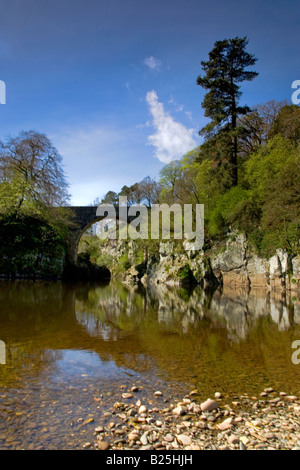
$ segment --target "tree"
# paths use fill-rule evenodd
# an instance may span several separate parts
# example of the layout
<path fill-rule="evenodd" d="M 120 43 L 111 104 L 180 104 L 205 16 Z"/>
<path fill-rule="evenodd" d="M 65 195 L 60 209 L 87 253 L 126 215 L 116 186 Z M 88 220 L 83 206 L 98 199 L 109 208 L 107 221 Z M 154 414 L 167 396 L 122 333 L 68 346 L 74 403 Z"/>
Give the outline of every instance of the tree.
<path fill-rule="evenodd" d="M 287 101 L 280 101 L 272 100 L 262 104 L 258 105 L 254 107 L 252 112 L 240 118 L 238 124 L 241 129 L 240 134 L 238 138 L 239 156 L 244 159 L 248 158 L 250 155 L 258 150 L 262 144 L 267 142 L 272 137 L 278 133 L 280 133 L 280 126 L 278 126 L 278 117 L 282 114 L 281 110 L 284 108 L 291 108 L 294 106 L 287 106 Z M 296 121 L 296 115 L 291 117 L 290 122 L 286 122 L 287 125 L 295 127 Z M 299 110 L 298 106 L 294 107 Z"/>
<path fill-rule="evenodd" d="M 15 138 L 11 138 L 5 143 L 0 143 L 0 188 L 1 198 L 0 205 L 2 210 L 14 212 L 16 214 L 22 211 L 37 212 L 49 207 L 66 205 L 69 199 L 68 188 L 62 168 L 62 158 L 56 149 L 45 135 L 34 131 L 22 132 Z"/>
<path fill-rule="evenodd" d="M 104 197 L 101 201 L 101 204 L 110 204 L 114 206 L 117 206 L 119 201 L 118 200 L 118 195 L 116 192 L 112 191 L 108 191 Z M 96 200 L 96 204 L 93 205 L 100 205 L 100 202 Z"/>
<path fill-rule="evenodd" d="M 232 186 L 238 185 L 238 135 L 240 130 L 238 126 L 238 118 L 247 114 L 252 110 L 247 106 L 239 106 L 239 100 L 241 96 L 240 85 L 243 81 L 252 81 L 259 73 L 252 71 L 247 71 L 246 68 L 254 65 L 257 60 L 254 56 L 245 50 L 248 43 L 247 37 L 240 38 L 236 38 L 217 41 L 209 55 L 209 60 L 201 62 L 203 70 L 206 74 L 197 78 L 197 84 L 209 91 L 205 95 L 202 106 L 205 110 L 205 116 L 211 119 L 210 123 L 198 132 L 203 135 L 208 139 L 215 139 L 221 137 L 225 143 L 224 148 L 225 152 L 228 151 L 228 158 L 231 166 L 232 176 Z"/>
<path fill-rule="evenodd" d="M 127 198 L 128 205 L 137 205 L 145 203 L 150 207 L 153 203 L 157 203 L 159 198 L 160 189 L 160 185 L 156 181 L 152 179 L 148 176 L 138 183 L 136 183 L 129 187 L 125 185 L 122 188 L 118 196 L 123 196 Z"/>
<path fill-rule="evenodd" d="M 171 197 L 172 202 L 178 202 L 180 199 L 178 188 L 178 185 L 182 177 L 182 167 L 180 161 L 176 160 L 164 166 L 160 172 L 160 182 L 162 189 L 162 197 L 165 199 Z"/>
<path fill-rule="evenodd" d="M 297 143 L 300 141 L 300 110 L 299 106 L 295 105 L 286 105 L 281 108 L 273 122 L 270 128 L 270 136 L 272 137 L 279 134 L 285 138 Z"/>
<path fill-rule="evenodd" d="M 126 185 L 123 186 L 120 191 L 119 196 L 127 198 L 127 202 L 129 206 L 139 204 L 141 199 L 141 196 L 137 186 L 137 182 L 135 184 L 129 187 Z"/>
<path fill-rule="evenodd" d="M 160 186 L 153 178 L 152 180 L 149 176 L 145 178 L 138 184 L 138 185 L 140 189 L 142 200 L 146 202 L 149 208 L 151 205 L 159 202 Z"/>

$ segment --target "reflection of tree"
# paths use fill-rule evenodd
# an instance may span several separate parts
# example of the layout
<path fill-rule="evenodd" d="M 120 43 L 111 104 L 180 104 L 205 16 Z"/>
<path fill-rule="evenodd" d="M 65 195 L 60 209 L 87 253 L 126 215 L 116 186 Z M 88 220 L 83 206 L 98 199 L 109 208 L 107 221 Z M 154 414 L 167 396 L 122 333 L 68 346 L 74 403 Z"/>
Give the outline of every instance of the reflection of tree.
<path fill-rule="evenodd" d="M 86 298 L 76 301 L 76 317 L 79 323 L 87 328 L 92 335 L 101 335 L 101 328 L 109 328 L 116 331 L 129 332 L 147 328 L 153 323 L 158 323 L 160 329 L 169 328 L 178 332 L 188 334 L 202 324 L 210 324 L 211 328 L 226 329 L 229 338 L 237 340 L 247 338 L 249 331 L 260 316 L 269 316 L 279 329 L 285 330 L 297 323 L 294 313 L 294 302 L 291 298 L 287 299 L 283 296 L 266 294 L 260 291 L 244 291 L 206 292 L 199 288 L 194 288 L 190 290 L 183 288 L 172 288 L 162 285 L 152 285 L 147 288 L 133 289 L 117 283 L 112 283 L 104 289 L 98 288 L 89 290 Z M 92 334 L 93 323 L 96 329 Z"/>
<path fill-rule="evenodd" d="M 283 333 L 282 315 L 274 316 L 274 310 L 286 310 L 286 301 L 283 297 L 256 291 L 229 291 L 209 293 L 197 288 L 189 291 L 158 285 L 145 289 L 134 289 L 112 282 L 107 289 L 92 289 L 85 300 L 76 300 L 76 319 L 89 334 L 107 341 L 96 342 L 95 346 L 102 359 L 113 359 L 119 367 L 128 367 L 141 371 L 150 358 L 161 371 L 174 379 L 190 380 L 191 376 L 198 377 L 200 373 L 208 377 L 213 367 L 214 374 L 229 382 L 232 375 L 238 378 L 248 374 L 249 378 L 259 372 L 262 377 L 268 356 L 278 359 L 278 343 L 284 348 L 290 347 L 288 330 L 294 323 L 291 307 L 288 325 L 284 323 L 286 329 Z M 267 333 L 271 330 L 278 333 L 271 336 Z M 262 350 L 261 345 L 266 341 L 266 348 Z M 247 349 L 251 344 L 251 352 Z"/>
<path fill-rule="evenodd" d="M 38 377 L 55 373 L 58 359 L 62 358 L 62 350 L 83 350 L 96 352 L 102 361 L 112 361 L 119 367 L 151 375 L 157 373 L 177 381 L 211 380 L 212 369 L 216 380 L 221 380 L 229 386 L 231 378 L 248 374 L 249 378 L 265 374 L 265 364 L 272 364 L 272 370 L 276 371 L 276 361 L 283 366 L 290 352 L 291 336 L 300 333 L 297 314 L 299 303 L 296 299 L 256 292 L 236 291 L 208 293 L 198 288 L 190 290 L 169 288 L 163 285 L 134 289 L 113 281 L 107 286 L 82 284 L 66 285 L 59 283 L 30 283 L 24 282 L 0 283 L 0 300 L 2 307 L 0 315 L 1 338 L 7 345 L 8 367 L 0 368 L 1 380 L 21 384 L 28 374 Z M 282 355 L 280 349 L 288 352 Z"/>

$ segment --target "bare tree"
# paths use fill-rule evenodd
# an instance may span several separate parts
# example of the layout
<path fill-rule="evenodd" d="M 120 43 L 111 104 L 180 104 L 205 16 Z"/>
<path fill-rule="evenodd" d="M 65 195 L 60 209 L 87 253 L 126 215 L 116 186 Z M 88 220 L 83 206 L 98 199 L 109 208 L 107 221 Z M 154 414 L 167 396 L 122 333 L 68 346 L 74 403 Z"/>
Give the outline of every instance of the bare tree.
<path fill-rule="evenodd" d="M 239 140 L 239 155 L 243 158 L 258 150 L 261 144 L 265 142 L 271 137 L 274 130 L 274 126 L 282 109 L 287 105 L 286 101 L 279 101 L 274 100 L 255 106 L 252 112 L 240 118 L 237 125 L 242 129 L 238 138 Z"/>

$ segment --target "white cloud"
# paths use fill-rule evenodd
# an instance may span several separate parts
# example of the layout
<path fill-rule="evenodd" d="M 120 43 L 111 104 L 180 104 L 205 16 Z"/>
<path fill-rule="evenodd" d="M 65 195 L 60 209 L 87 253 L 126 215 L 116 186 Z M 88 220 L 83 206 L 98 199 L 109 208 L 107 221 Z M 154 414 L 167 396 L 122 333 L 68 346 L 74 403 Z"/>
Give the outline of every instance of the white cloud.
<path fill-rule="evenodd" d="M 172 116 L 165 111 L 163 103 L 160 103 L 156 92 L 153 90 L 147 93 L 146 98 L 153 119 L 152 124 L 156 132 L 148 137 L 148 143 L 155 147 L 155 156 L 162 162 L 167 164 L 174 160 L 181 158 L 186 153 L 194 148 L 197 144 L 193 136 L 196 130 L 186 128 L 183 124 L 174 120 Z"/>
<path fill-rule="evenodd" d="M 152 56 L 145 58 L 143 62 L 146 66 L 148 66 L 151 70 L 155 71 L 159 71 L 162 64 L 162 62 L 158 59 Z"/>
<path fill-rule="evenodd" d="M 182 112 L 184 108 L 184 105 L 179 105 L 178 107 L 177 105 L 176 112 Z"/>
<path fill-rule="evenodd" d="M 185 113 L 188 118 L 188 119 L 192 120 L 192 112 L 190 111 L 185 111 Z"/>

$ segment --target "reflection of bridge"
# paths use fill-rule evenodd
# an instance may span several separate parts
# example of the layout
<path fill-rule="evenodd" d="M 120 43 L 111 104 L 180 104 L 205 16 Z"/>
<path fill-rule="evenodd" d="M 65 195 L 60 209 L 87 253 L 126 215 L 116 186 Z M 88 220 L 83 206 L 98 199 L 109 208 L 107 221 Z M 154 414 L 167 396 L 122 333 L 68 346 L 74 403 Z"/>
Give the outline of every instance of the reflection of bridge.
<path fill-rule="evenodd" d="M 71 239 L 69 244 L 68 261 L 73 264 L 75 264 L 77 260 L 77 256 L 78 244 L 83 233 L 92 225 L 97 222 L 99 222 L 108 216 L 107 212 L 101 216 L 97 215 L 98 206 L 71 206 L 70 208 L 75 215 L 74 222 L 74 226 L 71 231 Z M 118 207 L 115 207 L 115 216 L 117 221 L 121 221 L 126 223 L 130 223 L 137 216 L 127 216 L 128 211 L 123 209 L 121 212 Z M 122 216 L 126 212 L 126 217 Z"/>

